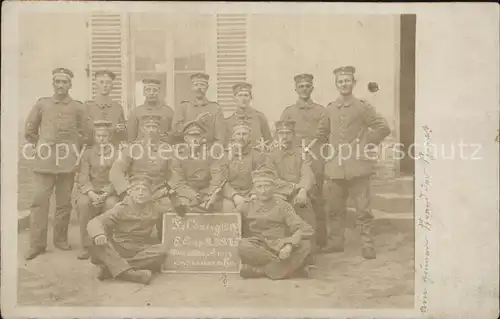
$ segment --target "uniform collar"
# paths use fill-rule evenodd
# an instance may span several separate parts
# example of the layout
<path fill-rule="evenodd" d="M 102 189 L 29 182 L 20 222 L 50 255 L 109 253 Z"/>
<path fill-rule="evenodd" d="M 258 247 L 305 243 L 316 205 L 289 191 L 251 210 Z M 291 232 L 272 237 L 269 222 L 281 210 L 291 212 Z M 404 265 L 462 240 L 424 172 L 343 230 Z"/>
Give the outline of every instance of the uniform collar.
<path fill-rule="evenodd" d="M 247 117 L 253 113 L 254 109 L 249 106 L 245 108 L 237 108 L 236 113 L 235 111 L 235 116 L 239 118 L 244 119 L 249 118 Z"/>
<path fill-rule="evenodd" d="M 192 104 L 197 107 L 202 106 L 204 106 L 208 104 L 209 102 L 207 98 L 205 96 L 204 98 L 200 100 L 201 99 L 194 99 L 192 100 Z"/>
<path fill-rule="evenodd" d="M 112 105 L 112 100 L 110 96 L 97 95 L 95 99 L 95 103 L 100 107 L 102 108 L 107 107 L 111 107 Z"/>
<path fill-rule="evenodd" d="M 314 104 L 313 100 L 311 99 L 306 100 L 308 101 L 303 101 L 302 99 L 298 99 L 296 103 L 297 106 L 301 109 L 307 109 L 311 108 Z"/>
<path fill-rule="evenodd" d="M 348 107 L 349 106 L 355 101 L 355 97 L 352 95 L 345 97 L 340 96 L 336 99 L 335 103 L 338 108 L 344 107 Z"/>
<path fill-rule="evenodd" d="M 54 102 L 54 103 L 59 104 L 59 103 L 66 104 L 70 104 L 68 103 L 72 100 L 70 96 L 68 95 L 63 99 L 62 100 L 58 100 L 55 95 L 52 98 Z"/>

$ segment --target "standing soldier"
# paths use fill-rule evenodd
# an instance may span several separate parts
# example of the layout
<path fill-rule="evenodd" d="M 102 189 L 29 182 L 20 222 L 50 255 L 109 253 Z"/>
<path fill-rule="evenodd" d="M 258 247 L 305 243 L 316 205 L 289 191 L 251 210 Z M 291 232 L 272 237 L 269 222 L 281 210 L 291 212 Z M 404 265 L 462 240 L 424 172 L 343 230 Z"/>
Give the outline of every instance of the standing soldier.
<path fill-rule="evenodd" d="M 170 157 L 167 151 L 171 151 L 168 144 L 161 143 L 160 138 L 160 126 L 163 119 L 160 114 L 143 114 L 140 119 L 141 127 L 141 139 L 130 144 L 122 150 L 119 156 L 113 164 L 110 170 L 110 179 L 118 196 L 123 197 L 129 192 L 131 184 L 129 180 L 137 175 L 145 175 L 151 178 L 153 195 L 155 199 L 155 206 L 158 210 L 162 211 L 170 207 L 170 202 L 168 198 L 164 197 L 170 190 L 167 183 L 170 176 Z M 158 236 L 161 240 L 162 232 L 162 220 L 158 220 L 157 226 Z"/>
<path fill-rule="evenodd" d="M 217 207 L 218 201 L 216 200 L 218 196 L 217 189 L 221 189 L 223 182 L 222 177 L 218 170 L 214 167 L 214 159 L 210 154 L 206 152 L 206 146 L 203 141 L 204 127 L 195 121 L 184 125 L 184 141 L 190 148 L 179 150 L 179 156 L 172 159 L 172 176 L 169 184 L 178 196 L 181 206 L 194 207 L 202 207 L 207 209 Z"/>
<path fill-rule="evenodd" d="M 206 94 L 208 87 L 209 75 L 202 73 L 196 73 L 191 76 L 192 86 L 192 90 L 194 94 L 194 99 L 182 102 L 175 111 L 173 123 L 173 130 L 178 134 L 182 134 L 185 125 L 190 122 L 195 120 L 204 125 L 207 129 L 204 137 L 209 148 L 215 143 L 219 143 L 222 146 L 225 141 L 224 135 L 225 133 L 225 128 L 224 117 L 221 109 L 217 103 L 210 101 L 206 98 Z"/>
<path fill-rule="evenodd" d="M 126 140 L 126 125 L 123 108 L 120 104 L 112 100 L 110 94 L 113 89 L 113 82 L 117 76 L 114 73 L 108 70 L 102 70 L 95 72 L 95 82 L 97 89 L 97 94 L 94 100 L 88 101 L 85 102 L 85 106 L 90 117 L 91 124 L 97 121 L 111 121 L 112 123 L 114 132 L 112 142 L 115 146 Z"/>
<path fill-rule="evenodd" d="M 335 152 L 325 165 L 325 174 L 327 182 L 330 217 L 329 242 L 324 252 L 342 252 L 344 248 L 344 240 L 346 209 L 346 201 L 349 196 L 353 199 L 361 226 L 361 236 L 363 240 L 362 256 L 366 259 L 376 259 L 376 253 L 371 232 L 371 226 L 373 218 L 370 205 L 370 178 L 376 158 L 369 156 L 383 139 L 391 133 L 386 120 L 376 112 L 375 108 L 365 101 L 357 99 L 352 93 L 355 83 L 355 67 L 347 66 L 334 70 L 336 86 L 340 93 L 340 97 L 335 101 L 329 104 L 319 124 L 317 135 L 319 140 L 329 142 L 330 149 Z"/>
<path fill-rule="evenodd" d="M 156 79 L 150 79 L 148 78 L 143 80 L 144 88 L 145 103 L 131 110 L 129 117 L 127 126 L 128 138 L 129 143 L 139 140 L 143 138 L 141 128 L 143 125 L 141 119 L 144 115 L 153 114 L 162 116 L 159 125 L 159 131 L 161 140 L 166 141 L 172 128 L 172 122 L 174 115 L 172 108 L 166 105 L 159 100 L 160 86 L 160 81 Z"/>
<path fill-rule="evenodd" d="M 89 141 L 90 131 L 88 120 L 88 116 L 82 103 L 71 98 L 69 94 L 72 84 L 73 73 L 69 70 L 64 68 L 53 69 L 53 78 L 54 96 L 39 99 L 32 109 L 26 121 L 25 137 L 28 142 L 36 145 L 36 153 L 34 167 L 35 196 L 31 205 L 30 236 L 30 249 L 26 256 L 28 261 L 45 252 L 47 243 L 47 230 L 49 210 L 49 200 L 55 188 L 56 210 L 54 220 L 53 239 L 55 247 L 62 250 L 71 250 L 67 240 L 71 209 L 71 197 L 80 148 Z"/>
<path fill-rule="evenodd" d="M 230 131 L 237 121 L 245 120 L 250 123 L 252 130 L 252 134 L 250 138 L 253 146 L 255 146 L 258 141 L 266 142 L 271 142 L 272 137 L 267 119 L 263 113 L 249 106 L 252 99 L 252 85 L 247 83 L 238 83 L 233 86 L 233 92 L 237 107 L 237 111 L 226 120 L 226 126 L 228 131 Z M 229 138 L 230 134 L 225 135 Z"/>
<path fill-rule="evenodd" d="M 94 128 L 94 145 L 86 150 L 82 157 L 78 178 L 81 189 L 80 195 L 77 201 L 77 208 L 80 225 L 80 231 L 82 253 L 77 258 L 83 260 L 89 258 L 88 249 L 91 243 L 87 233 L 87 225 L 90 220 L 96 216 L 101 214 L 105 211 L 110 209 L 118 202 L 118 198 L 114 195 L 114 189 L 109 179 L 109 172 L 117 154 L 111 143 L 114 127 L 112 121 L 95 121 L 93 126 Z"/>
<path fill-rule="evenodd" d="M 313 208 L 316 216 L 316 243 L 319 247 L 326 245 L 327 240 L 326 215 L 324 208 L 324 201 L 322 193 L 324 174 L 324 160 L 320 154 L 321 144 L 317 142 L 307 148 L 315 140 L 317 127 L 325 108 L 323 106 L 316 103 L 311 99 L 311 95 L 314 89 L 313 81 L 314 77 L 310 74 L 299 74 L 294 77 L 295 85 L 295 90 L 298 95 L 298 99 L 296 103 L 285 108 L 281 116 L 282 121 L 295 121 L 295 135 L 297 144 L 303 147 L 303 152 L 311 155 L 312 161 L 312 168 L 315 175 L 316 184 L 309 194 L 311 196 Z"/>
<path fill-rule="evenodd" d="M 312 206 L 310 196 L 315 184 L 315 180 L 310 157 L 302 153 L 302 147 L 295 144 L 295 137 L 294 130 L 295 122 L 291 121 L 278 121 L 276 124 L 276 132 L 279 143 L 277 147 L 268 155 L 270 159 L 274 169 L 277 173 L 274 190 L 276 195 L 280 197 L 284 200 L 292 204 L 297 214 L 305 221 L 315 229 L 316 227 L 316 218 Z M 311 249 L 315 252 L 315 239 L 313 234 L 311 237 Z"/>

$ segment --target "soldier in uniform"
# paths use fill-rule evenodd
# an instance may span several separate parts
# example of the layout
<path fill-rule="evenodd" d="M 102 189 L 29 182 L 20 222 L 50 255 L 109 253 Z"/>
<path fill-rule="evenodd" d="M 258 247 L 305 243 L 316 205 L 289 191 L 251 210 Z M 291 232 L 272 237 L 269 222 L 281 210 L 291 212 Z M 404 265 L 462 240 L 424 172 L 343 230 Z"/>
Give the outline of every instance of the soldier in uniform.
<path fill-rule="evenodd" d="M 71 248 L 67 241 L 67 234 L 71 210 L 71 196 L 81 147 L 89 142 L 91 132 L 88 121 L 88 116 L 82 103 L 71 98 L 69 94 L 72 84 L 73 73 L 69 70 L 64 68 L 53 69 L 53 79 L 54 95 L 50 97 L 39 98 L 26 119 L 25 136 L 26 140 L 36 146 L 36 155 L 31 159 L 34 159 L 34 171 L 35 195 L 31 205 L 30 228 L 30 248 L 26 256 L 28 261 L 45 252 L 47 243 L 47 230 L 49 210 L 49 200 L 55 188 L 56 210 L 54 220 L 53 239 L 55 247 L 62 250 L 70 250 Z"/>
<path fill-rule="evenodd" d="M 243 120 L 247 121 L 251 124 L 252 134 L 250 138 L 253 145 L 255 146 L 257 141 L 271 142 L 272 138 L 268 122 L 265 116 L 262 112 L 258 111 L 250 106 L 249 105 L 252 99 L 252 85 L 247 83 L 238 83 L 233 86 L 233 92 L 237 107 L 237 111 L 226 120 L 226 125 L 228 132 L 225 137 L 230 137 L 230 131 L 236 122 Z"/>
<path fill-rule="evenodd" d="M 288 202 L 293 205 L 294 209 L 300 217 L 315 229 L 316 225 L 316 219 L 311 202 L 311 196 L 313 188 L 315 184 L 315 180 L 310 157 L 303 153 L 301 146 L 296 145 L 294 131 L 295 122 L 291 121 L 278 121 L 276 124 L 276 131 L 279 144 L 270 152 L 269 157 L 274 169 L 277 174 L 274 187 L 275 195 Z M 311 248 L 314 252 L 316 244 L 314 234 L 311 238 Z"/>
<path fill-rule="evenodd" d="M 299 274 L 305 265 L 305 261 L 310 252 L 310 244 L 309 239 L 313 232 L 312 227 L 299 217 L 295 212 L 291 204 L 273 196 L 274 177 L 274 170 L 263 165 L 257 170 L 251 173 L 255 190 L 256 198 L 240 207 L 239 210 L 248 222 L 249 233 L 247 238 L 243 238 L 239 243 L 238 250 L 242 265 L 240 274 L 243 278 L 260 277 L 265 276 L 274 280 L 288 278 Z"/>
<path fill-rule="evenodd" d="M 109 172 L 117 154 L 111 143 L 112 138 L 115 127 L 111 121 L 99 120 L 101 121 L 94 121 L 94 145 L 86 150 L 83 154 L 80 167 L 78 178 L 81 189 L 80 195 L 77 201 L 77 208 L 80 226 L 81 247 L 83 252 L 77 258 L 83 260 L 89 258 L 88 249 L 91 243 L 87 233 L 87 225 L 90 219 L 112 208 L 118 202 L 118 198 L 114 195 L 114 189 L 109 179 Z"/>
<path fill-rule="evenodd" d="M 316 184 L 310 193 L 313 207 L 316 217 L 316 232 L 315 236 L 317 245 L 322 246 L 326 245 L 327 239 L 326 214 L 324 208 L 323 188 L 324 178 L 324 160 L 320 153 L 321 145 L 320 141 L 315 141 L 317 126 L 325 109 L 323 106 L 316 103 L 311 99 L 311 95 L 314 89 L 314 76 L 310 74 L 299 74 L 294 77 L 295 85 L 295 90 L 298 96 L 298 101 L 294 104 L 285 108 L 280 119 L 283 121 L 295 121 L 295 135 L 297 145 L 303 146 L 303 152 L 311 155 L 312 164 L 312 168 L 314 172 Z"/>
<path fill-rule="evenodd" d="M 222 204 L 222 208 L 224 212 L 231 212 L 237 207 L 243 205 L 246 201 L 250 200 L 253 183 L 252 182 L 251 172 L 261 165 L 269 162 L 266 154 L 253 148 L 250 142 L 251 130 L 250 124 L 246 121 L 240 121 L 233 126 L 232 131 L 232 136 L 229 147 L 224 156 L 218 163 L 216 167 L 223 180 L 227 180 L 223 187 L 222 192 L 223 199 Z"/>
<path fill-rule="evenodd" d="M 141 139 L 130 144 L 122 150 L 119 156 L 112 165 L 110 172 L 110 179 L 118 196 L 124 197 L 129 190 L 131 185 L 129 179 L 137 175 L 146 175 L 151 178 L 153 195 L 156 207 L 159 211 L 163 211 L 171 206 L 167 195 L 170 189 L 167 182 L 170 177 L 171 159 L 171 149 L 169 145 L 165 144 L 160 141 L 160 126 L 163 119 L 160 114 L 143 114 L 140 119 L 141 127 Z M 161 241 L 162 234 L 162 220 L 158 220 L 157 226 L 158 236 Z"/>
<path fill-rule="evenodd" d="M 148 243 L 153 229 L 160 214 L 151 200 L 151 180 L 146 176 L 135 175 L 131 181 L 129 195 L 125 199 L 103 214 L 92 219 L 88 224 L 87 229 L 93 243 L 89 248 L 92 263 L 98 265 L 99 269 L 98 279 L 103 280 L 109 278 L 145 284 L 149 284 L 153 272 L 159 272 L 166 256 L 166 249 L 160 244 L 152 245 Z"/>
<path fill-rule="evenodd" d="M 329 242 L 324 252 L 340 252 L 344 250 L 344 240 L 346 209 L 346 201 L 349 196 L 353 199 L 361 228 L 361 236 L 363 240 L 362 256 L 367 259 L 376 258 L 376 253 L 371 232 L 371 226 L 373 218 L 370 205 L 370 179 L 376 159 L 372 153 L 385 137 L 390 134 L 390 129 L 386 120 L 376 112 L 375 108 L 366 101 L 357 99 L 352 93 L 355 83 L 355 67 L 347 66 L 334 70 L 336 86 L 340 93 L 339 98 L 328 105 L 318 127 L 317 137 L 321 141 L 328 142 L 334 153 L 325 155 L 331 157 L 325 164 L 325 176 L 328 182 L 327 186 L 330 214 Z"/>
<path fill-rule="evenodd" d="M 179 156 L 172 159 L 172 176 L 169 182 L 173 191 L 175 191 L 182 206 L 194 208 L 196 212 L 196 207 L 211 208 L 216 210 L 220 209 L 219 204 L 217 191 L 222 189 L 223 180 L 219 170 L 215 169 L 215 160 L 207 151 L 203 138 L 205 131 L 205 127 L 194 120 L 184 126 L 184 132 L 185 148 L 179 150 Z"/>
<path fill-rule="evenodd" d="M 222 145 L 225 141 L 224 135 L 225 133 L 225 128 L 224 117 L 221 109 L 217 103 L 210 101 L 206 98 L 206 94 L 208 87 L 209 75 L 202 73 L 196 73 L 191 76 L 192 86 L 192 90 L 194 93 L 194 98 L 189 101 L 182 101 L 180 105 L 176 108 L 173 121 L 173 129 L 176 134 L 182 134 L 185 125 L 190 122 L 195 120 L 198 122 L 203 124 L 207 129 L 204 136 L 207 144 L 210 148 L 215 143 Z"/>
<path fill-rule="evenodd" d="M 126 140 L 126 125 L 123 108 L 120 104 L 112 100 L 110 94 L 113 89 L 113 82 L 117 76 L 114 73 L 108 70 L 102 70 L 95 72 L 95 82 L 97 89 L 97 94 L 94 100 L 88 101 L 85 102 L 85 106 L 90 117 L 91 124 L 97 121 L 112 121 L 114 132 L 112 141 L 115 146 Z"/>
<path fill-rule="evenodd" d="M 147 78 L 143 80 L 144 88 L 145 103 L 131 110 L 129 117 L 127 126 L 128 140 L 131 143 L 141 139 L 141 128 L 142 126 L 141 119 L 143 115 L 152 114 L 161 115 L 161 121 L 159 125 L 161 141 L 167 141 L 169 137 L 168 136 L 172 129 L 172 121 L 174 116 L 174 112 L 172 108 L 166 105 L 159 100 L 160 86 L 160 80 Z"/>

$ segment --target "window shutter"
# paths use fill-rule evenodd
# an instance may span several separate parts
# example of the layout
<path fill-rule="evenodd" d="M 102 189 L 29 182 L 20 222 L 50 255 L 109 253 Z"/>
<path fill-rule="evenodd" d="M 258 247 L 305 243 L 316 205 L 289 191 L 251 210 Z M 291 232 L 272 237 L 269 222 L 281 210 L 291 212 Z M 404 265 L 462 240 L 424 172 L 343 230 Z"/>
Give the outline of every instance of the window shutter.
<path fill-rule="evenodd" d="M 89 22 L 90 40 L 90 54 L 89 69 L 92 91 L 92 99 L 96 94 L 96 87 L 93 76 L 95 71 L 106 69 L 115 73 L 116 77 L 114 83 L 114 88 L 111 94 L 112 99 L 121 104 L 123 108 L 126 104 L 125 85 L 124 77 L 126 73 L 124 67 L 124 45 L 125 41 L 124 34 L 123 18 L 122 14 L 92 13 Z"/>
<path fill-rule="evenodd" d="M 247 77 L 247 15 L 243 14 L 218 14 L 216 18 L 217 26 L 217 98 L 218 102 L 223 109 L 226 117 L 235 111 L 232 89 L 233 85 L 238 82 L 246 81 Z"/>

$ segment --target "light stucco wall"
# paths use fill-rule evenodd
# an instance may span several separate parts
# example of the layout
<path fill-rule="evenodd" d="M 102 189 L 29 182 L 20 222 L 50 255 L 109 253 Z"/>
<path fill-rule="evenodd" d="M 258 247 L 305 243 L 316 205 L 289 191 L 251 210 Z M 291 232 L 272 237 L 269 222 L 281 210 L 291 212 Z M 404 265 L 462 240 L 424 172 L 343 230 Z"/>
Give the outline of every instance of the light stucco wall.
<path fill-rule="evenodd" d="M 88 78 L 85 70 L 87 62 L 88 38 L 86 28 L 86 15 L 77 13 L 38 13 L 34 14 L 24 13 L 19 20 L 19 90 L 18 94 L 19 100 L 18 111 L 19 120 L 22 124 L 34 104 L 40 97 L 51 96 L 53 92 L 52 83 L 52 70 L 57 67 L 65 67 L 71 69 L 74 74 L 73 87 L 70 93 L 75 100 L 85 101 L 88 97 Z"/>
<path fill-rule="evenodd" d="M 278 120 L 282 110 L 296 100 L 293 77 L 299 73 L 312 73 L 315 77 L 315 90 L 312 98 L 318 103 L 326 105 L 337 97 L 332 70 L 339 66 L 352 65 L 356 67 L 358 84 L 355 90 L 356 96 L 366 99 L 374 105 L 380 113 L 386 116 L 392 127 L 397 127 L 396 111 L 397 83 L 399 64 L 399 16 L 386 15 L 382 16 L 343 16 L 319 15 L 315 16 L 285 15 L 251 15 L 250 19 L 249 60 L 249 80 L 254 86 L 254 107 L 265 113 L 271 122 Z M 377 82 L 381 90 L 374 94 L 368 91 L 367 84 L 372 81 Z"/>

